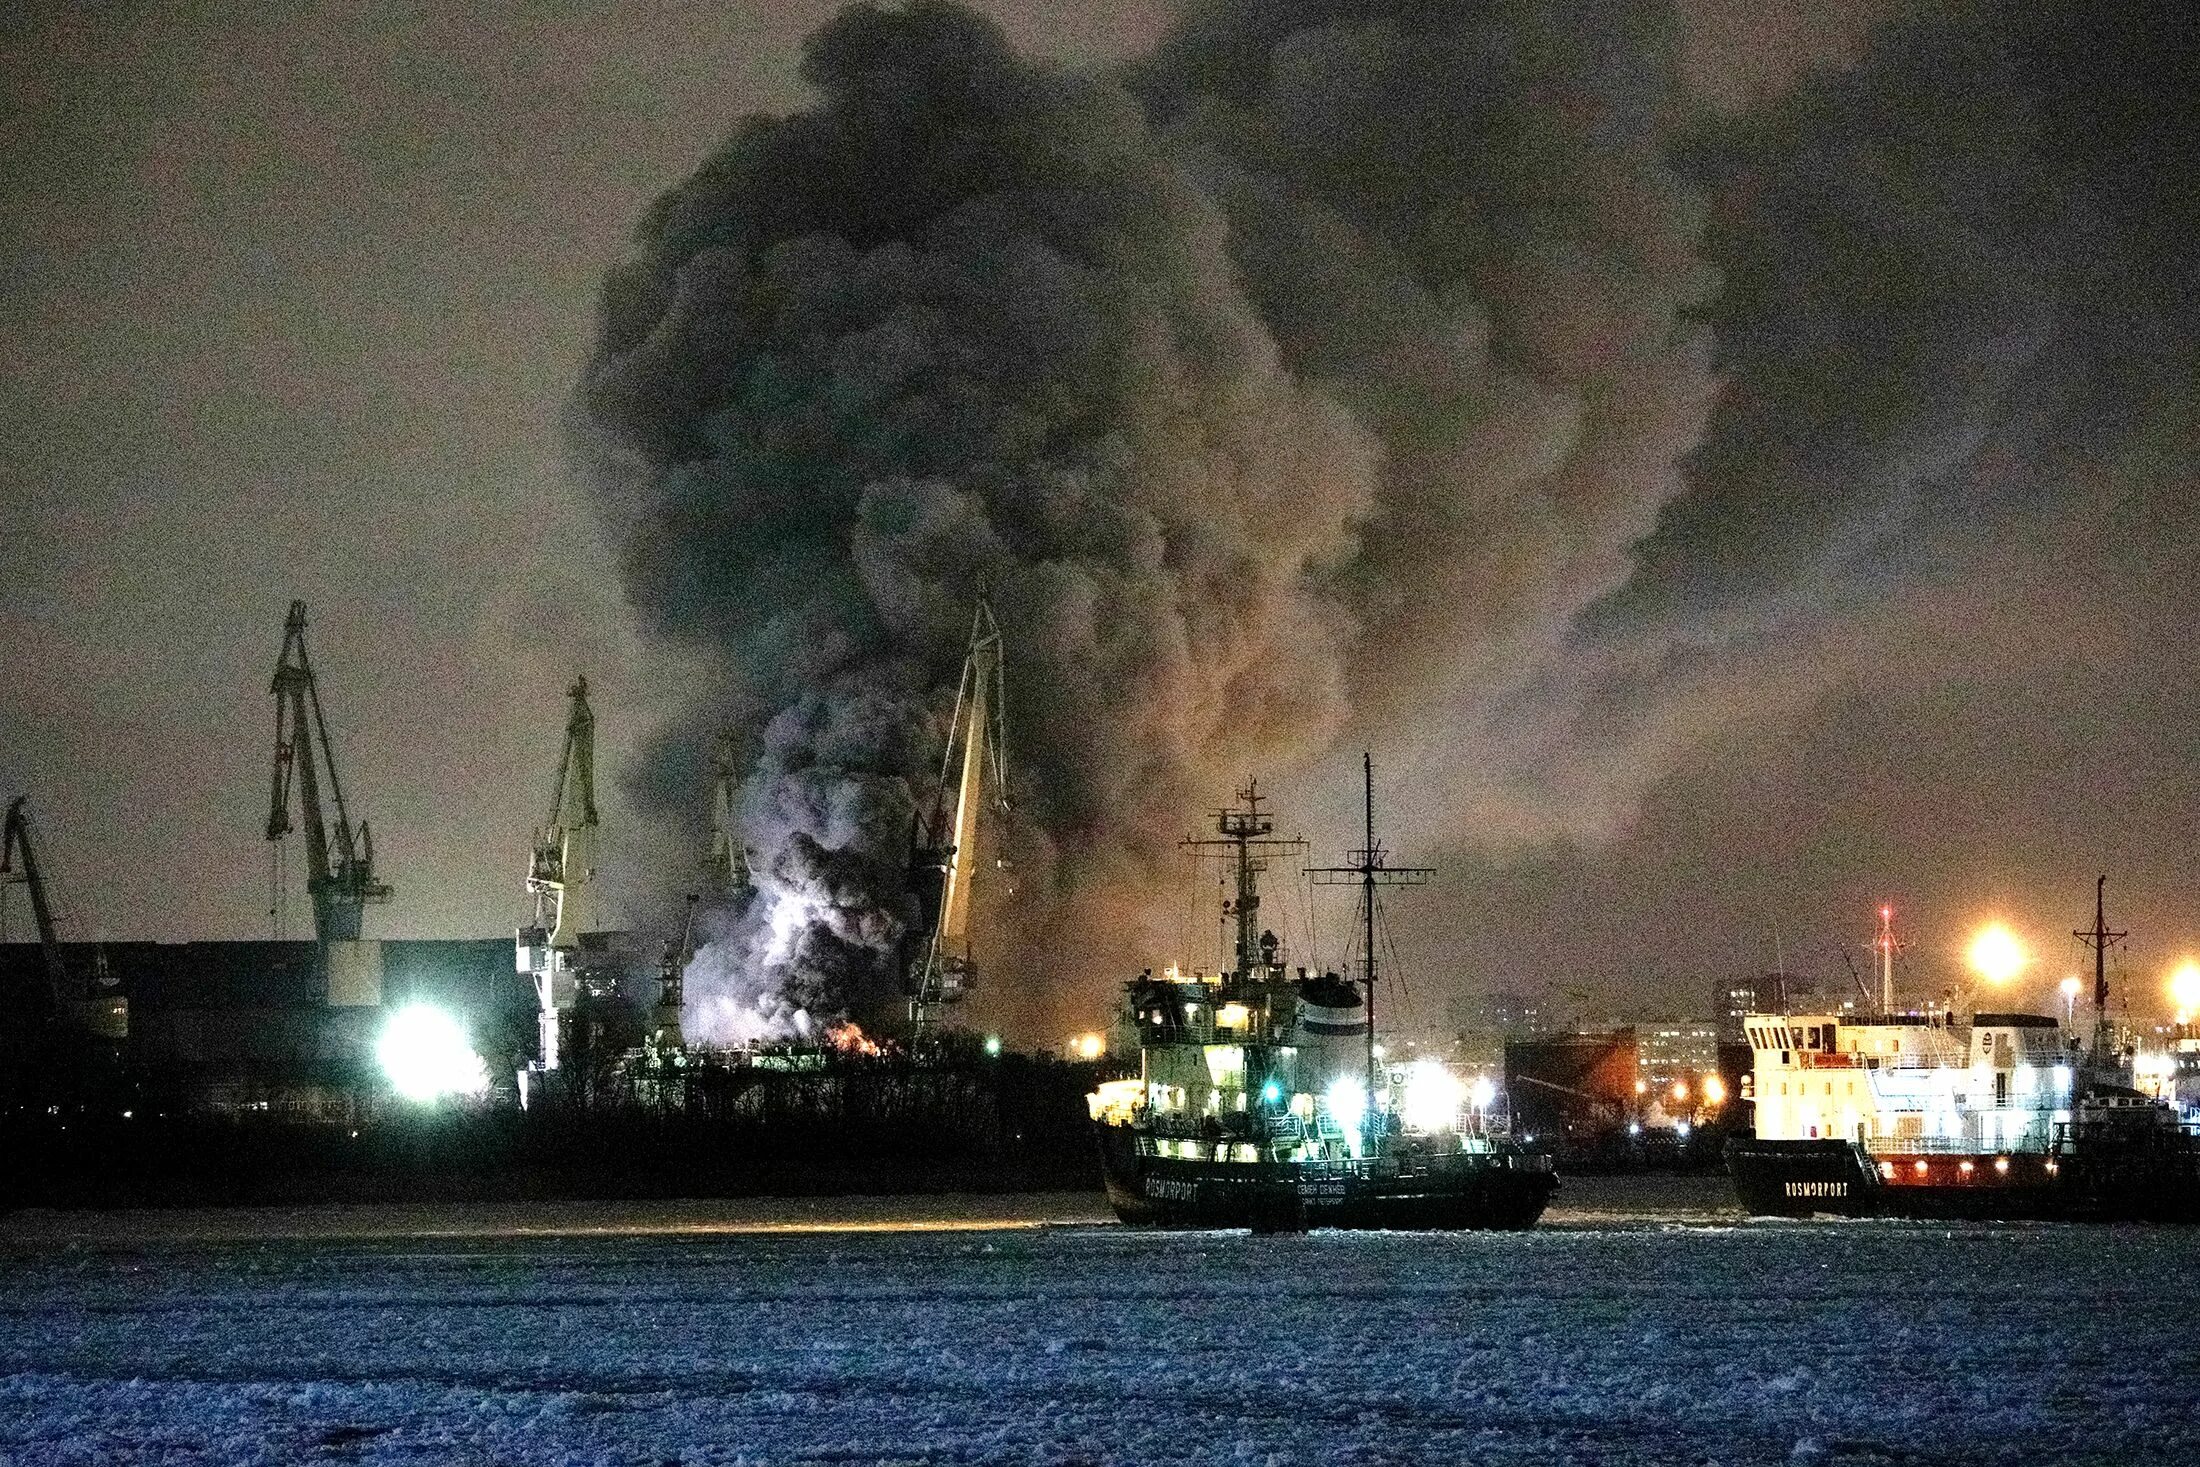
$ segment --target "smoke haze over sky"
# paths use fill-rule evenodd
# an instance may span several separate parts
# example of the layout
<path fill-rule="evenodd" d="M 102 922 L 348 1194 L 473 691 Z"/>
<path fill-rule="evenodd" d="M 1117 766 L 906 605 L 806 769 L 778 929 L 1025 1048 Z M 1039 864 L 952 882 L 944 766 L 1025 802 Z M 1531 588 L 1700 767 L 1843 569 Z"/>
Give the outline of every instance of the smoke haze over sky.
<path fill-rule="evenodd" d="M 1398 929 L 1425 1018 L 1455 989 L 1583 992 L 1596 1007 L 1701 1009 L 1705 978 L 1788 960 L 1828 977 L 1882 895 L 1907 912 L 1928 972 L 1990 911 L 2031 932 L 2059 977 L 2095 871 L 2108 871 L 2143 983 L 2200 934 L 2191 656 L 2194 37 L 2181 6 L 1743 6 L 1205 6 L 994 6 L 1006 49 L 961 48 L 959 74 L 1018 89 L 1018 127 L 1060 143 L 1034 188 L 1075 193 L 1102 168 L 1111 209 L 1050 214 L 1053 243 L 1097 263 L 1093 344 L 1064 352 L 1082 426 L 1000 473 L 1078 482 L 1088 513 L 1139 483 L 1196 529 L 1258 483 L 1278 518 L 1243 523 L 1262 596 L 1233 613 L 1296 716 L 1258 738 L 1280 794 L 1319 849 L 1349 845 L 1350 763 L 1371 743 L 1402 853 L 1444 869 Z M 371 814 L 398 903 L 369 918 L 393 936 L 507 927 L 573 668 L 590 672 L 608 770 L 672 768 L 654 734 L 737 692 L 722 649 L 748 632 L 641 636 L 627 608 L 626 523 L 574 474 L 560 414 L 590 352 L 596 290 L 647 209 L 756 112 L 805 108 L 798 46 L 830 9 L 723 6 L 577 21 L 523 7 L 246 18 L 224 8 L 9 21 L 7 172 L 28 187 L 8 217 L 10 369 L 0 387 L 0 785 L 34 795 L 81 917 L 115 936 L 261 933 L 266 680 L 287 599 L 303 596 L 354 800 Z M 1125 891 L 1120 831 L 1138 860 L 1226 793 L 1227 729 L 1186 726 L 1140 782 L 1135 722 L 1088 737 L 1090 698 L 1039 673 L 1025 696 L 1044 865 L 1100 867 L 1077 890 Z M 956 487 L 905 455 L 871 583 L 936 587 L 911 604 L 864 598 L 909 634 L 887 683 L 905 692 L 953 675 Z M 773 226 L 787 239 L 858 233 L 859 250 L 781 256 L 789 290 L 860 279 L 875 299 L 953 299 L 952 250 L 898 278 L 862 261 L 899 232 L 805 178 L 826 211 Z M 1037 528 L 1003 530 L 1004 621 L 1026 649 L 1073 645 Z M 648 780 L 603 802 L 632 872 L 676 869 Z M 958 316 L 958 339 L 982 343 L 994 303 L 1052 301 L 1025 278 Z M 1058 951 L 1115 912 L 1063 901 L 1042 939 Z M 1083 993 L 1102 996 L 1127 958 L 1100 936 Z M 1091 625 L 1122 635 L 1150 602 L 1130 586 Z M 1144 373 L 1159 369 L 1204 409 L 1160 411 Z M 1217 605 L 1212 576 L 1188 572 L 1167 604 Z M 1165 709 L 1194 685 L 1124 678 Z"/>

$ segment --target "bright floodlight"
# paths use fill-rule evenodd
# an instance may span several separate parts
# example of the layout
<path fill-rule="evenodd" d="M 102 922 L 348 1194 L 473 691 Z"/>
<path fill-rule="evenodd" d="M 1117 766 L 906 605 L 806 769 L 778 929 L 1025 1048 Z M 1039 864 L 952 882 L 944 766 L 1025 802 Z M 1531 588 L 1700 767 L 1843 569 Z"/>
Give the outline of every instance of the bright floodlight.
<path fill-rule="evenodd" d="M 1367 1092 L 1359 1080 L 1349 1076 L 1339 1076 L 1327 1087 L 1324 1097 L 1331 1115 L 1340 1127 L 1349 1132 L 1357 1133 L 1366 1108 Z"/>
<path fill-rule="evenodd" d="M 2200 1010 L 2200 962 L 2186 960 L 2174 971 L 2169 980 L 2169 991 L 2179 1013 L 2179 1022 L 2189 1022 L 2188 1016 Z"/>
<path fill-rule="evenodd" d="M 1990 984 L 2003 984 L 2016 977 L 2029 963 L 2029 956 L 2021 940 L 2004 924 L 1995 921 L 1982 929 L 1974 939 L 1967 953 L 1970 966 Z"/>
<path fill-rule="evenodd" d="M 1496 1084 L 1491 1077 L 1485 1074 L 1479 1076 L 1473 1081 L 1470 1094 L 1472 1104 L 1476 1110 L 1488 1110 L 1494 1102 L 1497 1092 Z"/>
<path fill-rule="evenodd" d="M 1454 1127 L 1466 1093 L 1464 1085 L 1438 1061 L 1424 1057 L 1415 1059 L 1407 1068 L 1402 1105 L 1403 1117 L 1408 1128 L 1425 1132 L 1445 1131 Z"/>
<path fill-rule="evenodd" d="M 488 1076 L 482 1057 L 471 1049 L 466 1032 L 451 1014 L 427 1004 L 413 1004 L 399 1010 L 387 1021 L 377 1046 L 377 1060 L 394 1091 L 410 1100 L 428 1102 L 450 1095 L 479 1096 L 488 1090 Z"/>

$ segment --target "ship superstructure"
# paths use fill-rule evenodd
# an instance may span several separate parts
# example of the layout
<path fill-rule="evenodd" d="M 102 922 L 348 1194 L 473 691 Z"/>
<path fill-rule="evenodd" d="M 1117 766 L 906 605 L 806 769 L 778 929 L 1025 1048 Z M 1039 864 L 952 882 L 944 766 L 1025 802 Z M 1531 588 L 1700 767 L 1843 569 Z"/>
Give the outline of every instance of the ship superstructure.
<path fill-rule="evenodd" d="M 1139 1075 L 1104 1083 L 1090 1097 L 1111 1205 L 1125 1222 L 1194 1226 L 1418 1228 L 1528 1227 L 1539 1217 L 1556 1183 L 1549 1156 L 1531 1153 L 1489 1123 L 1489 1095 L 1473 1093 L 1432 1059 L 1392 1065 L 1380 1061 L 1368 1017 L 1375 976 L 1371 945 L 1360 981 L 1290 967 L 1280 939 L 1259 925 L 1260 879 L 1270 859 L 1303 851 L 1304 842 L 1277 837 L 1256 785 L 1246 787 L 1235 806 L 1215 812 L 1215 835 L 1186 845 L 1224 858 L 1235 880 L 1224 912 L 1236 931 L 1231 967 L 1220 972 L 1148 971 L 1127 986 L 1124 1020 L 1138 1038 Z M 1358 867 L 1364 883 L 1384 869 L 1371 834 Z"/>
<path fill-rule="evenodd" d="M 2184 1130 L 2175 1109 L 2139 1092 L 2120 1056 L 2099 1037 L 2090 1049 L 2059 1019 L 2027 1012 L 1752 1013 L 1743 1021 L 1754 1059 L 1746 1097 L 1755 1103 L 1755 1133 L 1729 1145 L 1729 1167 L 1744 1205 L 1757 1214 L 1945 1217 L 2200 1220 L 2200 1141 Z M 1882 961 L 1881 1009 L 1893 1010 L 1891 961 Z M 1883 910 L 1880 948 L 1890 954 L 1894 946 Z"/>

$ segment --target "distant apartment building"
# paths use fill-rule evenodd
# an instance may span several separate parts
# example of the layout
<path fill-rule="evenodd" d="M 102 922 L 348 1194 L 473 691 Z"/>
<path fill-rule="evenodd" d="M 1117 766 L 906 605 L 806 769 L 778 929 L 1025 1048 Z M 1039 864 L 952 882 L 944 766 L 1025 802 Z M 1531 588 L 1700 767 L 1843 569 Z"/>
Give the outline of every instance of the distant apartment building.
<path fill-rule="evenodd" d="M 1808 980 L 1784 973 L 1769 973 L 1745 978 L 1717 980 L 1713 986 L 1713 1011 L 1720 1036 L 1728 1042 L 1744 1042 L 1743 1018 L 1748 1014 L 1789 1012 L 1792 1004 L 1810 1002 L 1815 987 Z"/>
<path fill-rule="evenodd" d="M 1455 1058 L 1471 1067 L 1494 1066 L 1502 1063 L 1507 1042 L 1534 1038 L 1552 1031 L 1555 1022 L 1545 999 L 1509 991 L 1454 996 L 1447 1010 L 1448 1027 L 1454 1039 Z"/>
<path fill-rule="evenodd" d="M 1678 1080 L 1693 1088 L 1703 1076 L 1719 1072 L 1721 1023 L 1707 1019 L 1667 1019 L 1638 1022 L 1635 1027 L 1641 1074 L 1653 1091 L 1663 1093 Z"/>
<path fill-rule="evenodd" d="M 1808 978 L 1792 974 L 1773 973 L 1743 979 L 1719 980 L 1713 986 L 1713 1003 L 1721 1040 L 1731 1044 L 1746 1043 L 1741 1021 L 1749 1013 L 1819 1013 L 1852 1014 L 1859 1010 L 1858 992 L 1852 985 L 1827 988 Z"/>

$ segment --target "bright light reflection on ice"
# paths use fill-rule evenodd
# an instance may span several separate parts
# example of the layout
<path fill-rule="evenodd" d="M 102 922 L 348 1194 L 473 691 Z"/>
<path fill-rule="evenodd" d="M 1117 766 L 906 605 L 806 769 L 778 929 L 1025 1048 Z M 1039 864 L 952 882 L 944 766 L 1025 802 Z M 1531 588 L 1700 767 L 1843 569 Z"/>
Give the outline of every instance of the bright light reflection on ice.
<path fill-rule="evenodd" d="M 377 1044 L 377 1061 L 396 1093 L 410 1100 L 428 1102 L 447 1096 L 478 1096 L 487 1092 L 489 1081 L 484 1061 L 471 1047 L 465 1030 L 451 1014 L 427 1004 L 413 1004 L 399 1010 L 387 1023 Z"/>

